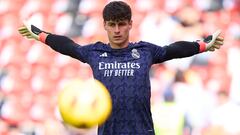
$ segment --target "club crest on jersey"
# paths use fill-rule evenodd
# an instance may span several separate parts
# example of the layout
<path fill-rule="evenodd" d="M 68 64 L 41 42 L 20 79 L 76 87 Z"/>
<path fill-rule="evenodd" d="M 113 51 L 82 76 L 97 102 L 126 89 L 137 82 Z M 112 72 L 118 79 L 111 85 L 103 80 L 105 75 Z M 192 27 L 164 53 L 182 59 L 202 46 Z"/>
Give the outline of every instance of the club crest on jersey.
<path fill-rule="evenodd" d="M 140 58 L 140 55 L 138 51 L 136 50 L 138 49 L 132 49 L 132 54 L 131 54 L 133 58 L 138 59 Z"/>

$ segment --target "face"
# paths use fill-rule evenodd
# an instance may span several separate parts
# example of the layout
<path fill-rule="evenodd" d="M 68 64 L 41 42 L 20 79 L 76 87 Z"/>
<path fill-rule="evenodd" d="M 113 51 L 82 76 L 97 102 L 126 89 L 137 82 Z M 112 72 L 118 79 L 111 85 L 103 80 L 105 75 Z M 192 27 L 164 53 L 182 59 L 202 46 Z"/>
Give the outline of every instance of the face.
<path fill-rule="evenodd" d="M 115 49 L 124 48 L 128 46 L 129 38 L 129 32 L 132 27 L 132 21 L 124 20 L 122 21 L 104 21 L 104 27 L 107 32 L 109 41 L 112 48 L 117 48 Z"/>

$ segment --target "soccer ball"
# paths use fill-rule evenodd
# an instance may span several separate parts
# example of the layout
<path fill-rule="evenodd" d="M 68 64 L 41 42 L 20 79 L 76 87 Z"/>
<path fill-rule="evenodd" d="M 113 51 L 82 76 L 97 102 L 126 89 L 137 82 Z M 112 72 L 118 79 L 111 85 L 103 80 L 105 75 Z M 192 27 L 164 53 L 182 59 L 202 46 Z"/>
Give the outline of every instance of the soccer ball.
<path fill-rule="evenodd" d="M 58 101 L 58 108 L 63 121 L 65 124 L 78 128 L 90 128 L 99 125 L 103 124 L 106 121 L 110 114 L 112 109 L 112 104 L 111 97 L 107 89 L 100 81 L 96 80 L 93 79 L 84 81 L 79 79 L 76 79 L 66 84 L 64 88 L 59 92 Z"/>

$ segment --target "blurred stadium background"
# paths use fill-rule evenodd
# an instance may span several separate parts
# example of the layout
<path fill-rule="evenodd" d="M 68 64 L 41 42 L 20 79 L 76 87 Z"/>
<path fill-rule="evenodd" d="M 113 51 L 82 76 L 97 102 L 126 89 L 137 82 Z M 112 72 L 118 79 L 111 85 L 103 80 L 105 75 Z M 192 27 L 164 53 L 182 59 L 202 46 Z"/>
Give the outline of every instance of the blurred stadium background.
<path fill-rule="evenodd" d="M 240 135 L 240 15 L 240 0 L 128 0 L 127 2 L 132 5 L 133 15 L 133 28 L 131 32 L 131 41 L 145 40 L 162 46 L 178 40 L 183 40 L 194 41 L 202 38 L 218 29 L 222 29 L 225 40 L 224 46 L 219 50 L 213 53 L 204 53 L 190 58 L 174 60 L 158 65 L 153 66 L 151 72 L 153 116 L 156 124 L 156 131 L 164 135 Z M 66 80 L 78 77 L 84 79 L 92 77 L 92 72 L 88 65 L 79 62 L 69 57 L 56 53 L 47 46 L 39 42 L 26 40 L 19 35 L 17 30 L 22 24 L 22 20 L 28 20 L 37 26 L 49 32 L 58 34 L 67 35 L 80 44 L 84 45 L 91 42 L 95 42 L 99 40 L 107 42 L 106 35 L 102 27 L 102 9 L 109 0 L 0 0 L 0 119 L 0 135 L 67 135 L 66 130 L 59 121 L 59 117 L 56 107 L 56 98 L 57 94 Z M 96 133 L 88 133 L 93 135 Z"/>

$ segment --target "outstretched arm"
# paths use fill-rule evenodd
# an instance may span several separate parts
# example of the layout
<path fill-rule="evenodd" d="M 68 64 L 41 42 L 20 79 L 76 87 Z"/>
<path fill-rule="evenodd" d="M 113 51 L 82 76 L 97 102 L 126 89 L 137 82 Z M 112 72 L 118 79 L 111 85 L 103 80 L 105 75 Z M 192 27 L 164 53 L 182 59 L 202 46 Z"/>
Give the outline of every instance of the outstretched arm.
<path fill-rule="evenodd" d="M 215 51 L 216 49 L 220 49 L 220 48 L 223 44 L 224 38 L 220 36 L 221 32 L 222 31 L 216 31 L 214 34 L 210 35 L 206 38 L 205 39 L 194 42 L 182 41 L 175 42 L 169 45 L 162 47 L 160 47 L 156 45 L 152 45 L 151 49 L 153 56 L 153 62 L 154 64 L 163 62 L 169 60 L 177 58 L 180 58 L 189 57 L 199 53 L 210 51 Z"/>
<path fill-rule="evenodd" d="M 86 51 L 77 51 L 81 48 L 83 48 L 83 47 L 79 45 L 69 38 L 65 36 L 57 35 L 46 32 L 41 30 L 35 26 L 30 24 L 24 23 L 24 25 L 18 29 L 18 30 L 20 34 L 28 39 L 32 39 L 43 42 L 44 43 L 50 46 L 52 49 L 65 55 L 67 55 L 80 60 L 84 62 L 86 62 L 83 58 L 85 57 L 82 55 L 86 55 Z"/>
<path fill-rule="evenodd" d="M 221 32 L 220 30 L 219 30 L 214 33 L 215 34 L 210 35 L 206 38 L 202 40 L 195 42 L 179 41 L 164 47 L 166 51 L 166 59 L 164 60 L 169 60 L 175 58 L 180 58 L 192 56 L 192 55 L 204 52 L 211 51 L 215 51 L 216 49 L 220 49 L 220 48 L 223 44 L 224 38 L 220 36 Z"/>

